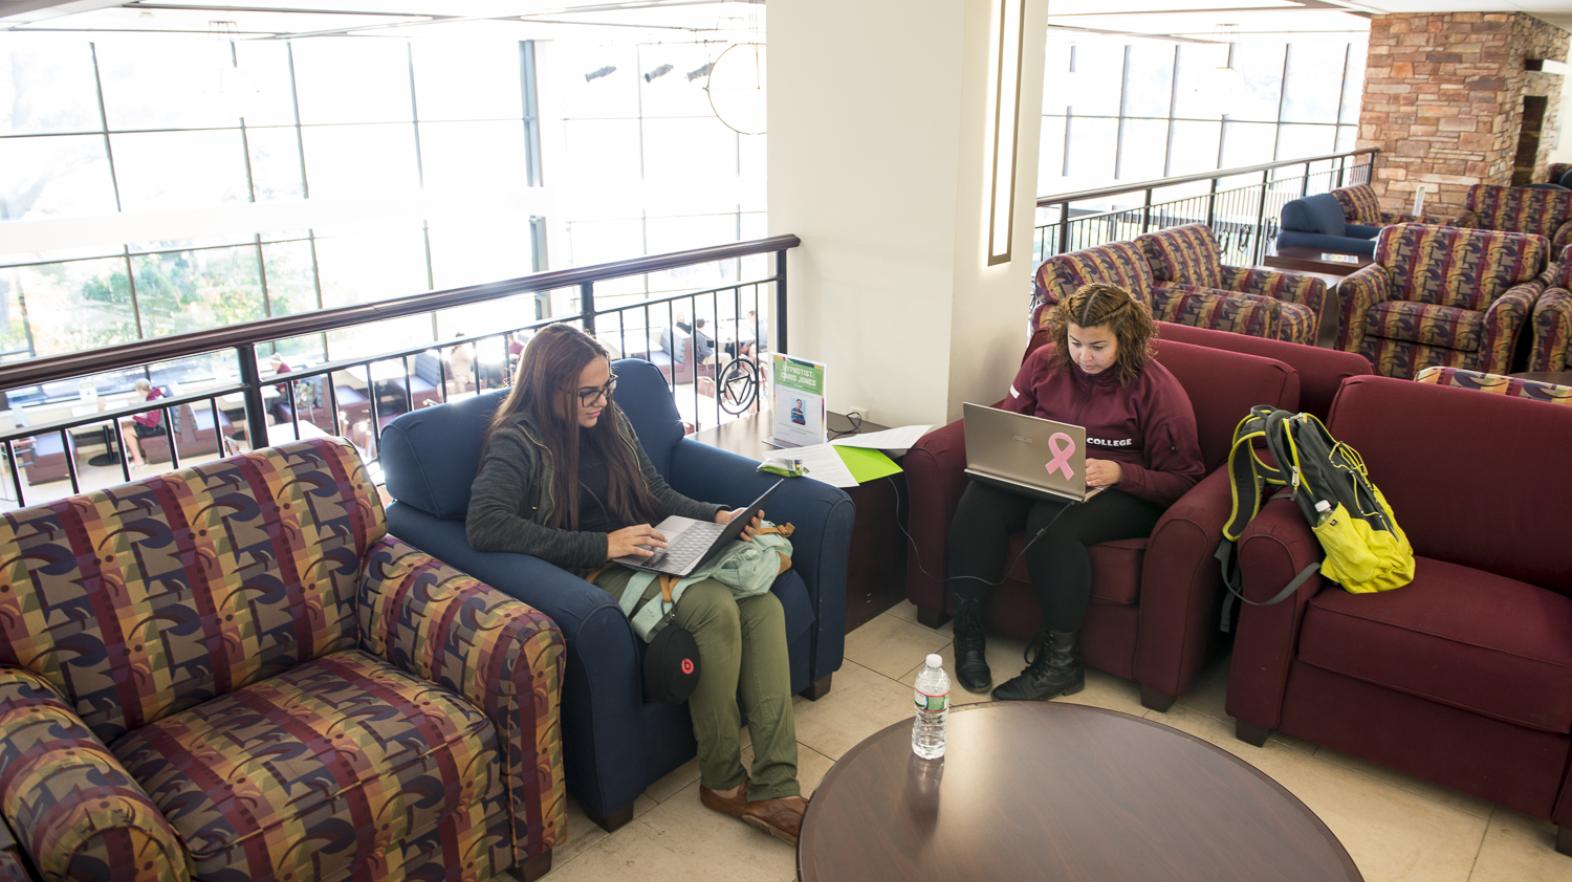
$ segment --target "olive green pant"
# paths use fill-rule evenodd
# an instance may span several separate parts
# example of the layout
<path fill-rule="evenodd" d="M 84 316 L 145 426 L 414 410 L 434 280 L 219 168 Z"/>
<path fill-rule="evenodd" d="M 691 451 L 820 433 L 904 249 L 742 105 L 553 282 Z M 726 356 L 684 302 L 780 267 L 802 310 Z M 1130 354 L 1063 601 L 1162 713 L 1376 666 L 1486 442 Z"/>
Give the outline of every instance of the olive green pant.
<path fill-rule="evenodd" d="M 784 612 L 780 601 L 770 592 L 737 600 L 722 582 L 706 580 L 687 586 L 677 603 L 675 621 L 693 634 L 700 655 L 700 678 L 688 704 L 697 743 L 702 785 L 713 790 L 728 790 L 742 783 L 748 775 L 741 764 L 739 696 L 747 715 L 754 756 L 748 795 L 751 802 L 801 794 L 797 776 L 797 755 Z M 632 571 L 616 566 L 596 578 L 597 585 L 619 599 Z M 652 583 L 646 598 L 659 593 L 658 583 Z"/>

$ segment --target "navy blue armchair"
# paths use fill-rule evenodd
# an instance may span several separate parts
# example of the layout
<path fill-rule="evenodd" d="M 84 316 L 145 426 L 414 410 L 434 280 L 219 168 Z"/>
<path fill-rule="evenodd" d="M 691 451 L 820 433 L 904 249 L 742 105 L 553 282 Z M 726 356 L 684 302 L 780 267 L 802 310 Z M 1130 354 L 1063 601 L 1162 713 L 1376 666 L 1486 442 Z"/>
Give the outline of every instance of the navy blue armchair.
<path fill-rule="evenodd" d="M 1277 239 L 1277 248 L 1291 247 L 1312 248 L 1325 252 L 1369 256 L 1373 256 L 1378 226 L 1348 223 L 1343 206 L 1334 195 L 1328 193 L 1309 196 L 1287 202 L 1282 208 L 1280 229 Z"/>
<path fill-rule="evenodd" d="M 389 532 L 550 615 L 565 635 L 568 659 L 561 714 L 567 789 L 595 822 L 610 831 L 631 820 L 634 800 L 652 783 L 696 754 L 687 706 L 647 702 L 642 693 L 642 645 L 609 595 L 574 574 L 527 555 L 475 551 L 467 541 L 464 522 L 485 429 L 507 390 L 403 414 L 383 431 L 381 458 L 392 503 L 387 509 Z M 776 490 L 766 510 L 770 520 L 795 524 L 793 567 L 772 586 L 785 610 L 793 690 L 815 699 L 826 693 L 844 655 L 845 585 L 854 506 L 844 491 L 810 479 L 796 479 Z M 620 381 L 614 398 L 630 420 L 654 465 L 675 489 L 696 499 L 734 506 L 746 505 L 775 478 L 759 474 L 753 461 L 684 437 L 680 418 L 660 371 L 646 360 L 624 359 L 613 364 Z"/>

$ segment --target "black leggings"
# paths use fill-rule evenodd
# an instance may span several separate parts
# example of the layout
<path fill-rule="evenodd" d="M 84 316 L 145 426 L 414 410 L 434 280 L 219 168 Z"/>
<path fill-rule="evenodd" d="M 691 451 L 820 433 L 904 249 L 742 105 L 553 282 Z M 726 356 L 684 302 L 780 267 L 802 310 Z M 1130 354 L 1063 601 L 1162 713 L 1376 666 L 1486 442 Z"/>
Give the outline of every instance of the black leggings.
<path fill-rule="evenodd" d="M 1048 530 L 1025 551 L 1028 568 L 1048 628 L 1057 631 L 1079 631 L 1093 590 L 1089 547 L 1102 542 L 1149 536 L 1164 508 L 1112 488 L 1082 503 L 1031 497 L 972 480 L 962 495 L 949 532 L 948 583 L 960 596 L 980 598 L 1002 578 L 1008 539 L 1024 527 L 1027 541 L 1048 525 Z"/>

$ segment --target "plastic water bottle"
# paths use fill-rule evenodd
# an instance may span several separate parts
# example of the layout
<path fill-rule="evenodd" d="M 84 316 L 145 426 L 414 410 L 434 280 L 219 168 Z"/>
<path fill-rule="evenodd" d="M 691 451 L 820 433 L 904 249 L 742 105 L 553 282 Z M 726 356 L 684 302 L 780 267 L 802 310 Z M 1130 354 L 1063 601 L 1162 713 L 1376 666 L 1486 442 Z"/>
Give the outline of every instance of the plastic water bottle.
<path fill-rule="evenodd" d="M 944 756 L 946 739 L 945 728 L 949 703 L 950 681 L 942 667 L 942 657 L 937 654 L 929 654 L 926 658 L 926 663 L 916 680 L 914 697 L 916 713 L 913 727 L 912 742 L 913 753 L 924 759 L 936 759 Z"/>
<path fill-rule="evenodd" d="M 1315 503 L 1316 519 L 1314 526 L 1322 526 L 1329 522 L 1332 514 L 1332 506 L 1327 500 L 1319 500 Z"/>

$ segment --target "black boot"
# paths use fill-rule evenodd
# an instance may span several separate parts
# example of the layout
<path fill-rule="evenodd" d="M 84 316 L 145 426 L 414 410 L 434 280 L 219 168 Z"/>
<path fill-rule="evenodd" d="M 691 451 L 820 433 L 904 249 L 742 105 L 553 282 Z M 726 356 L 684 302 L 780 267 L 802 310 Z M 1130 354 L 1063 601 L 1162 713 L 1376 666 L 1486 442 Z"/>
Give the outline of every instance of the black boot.
<path fill-rule="evenodd" d="M 974 693 L 986 693 L 992 685 L 991 674 L 985 655 L 985 631 L 981 598 L 957 594 L 957 607 L 953 624 L 955 664 L 958 682 L 967 690 Z"/>
<path fill-rule="evenodd" d="M 1026 657 L 1029 664 L 1021 674 L 1002 684 L 992 692 L 994 700 L 1042 700 L 1075 693 L 1084 689 L 1084 667 L 1077 651 L 1078 632 L 1066 632 L 1043 630 L 1027 649 Z"/>

